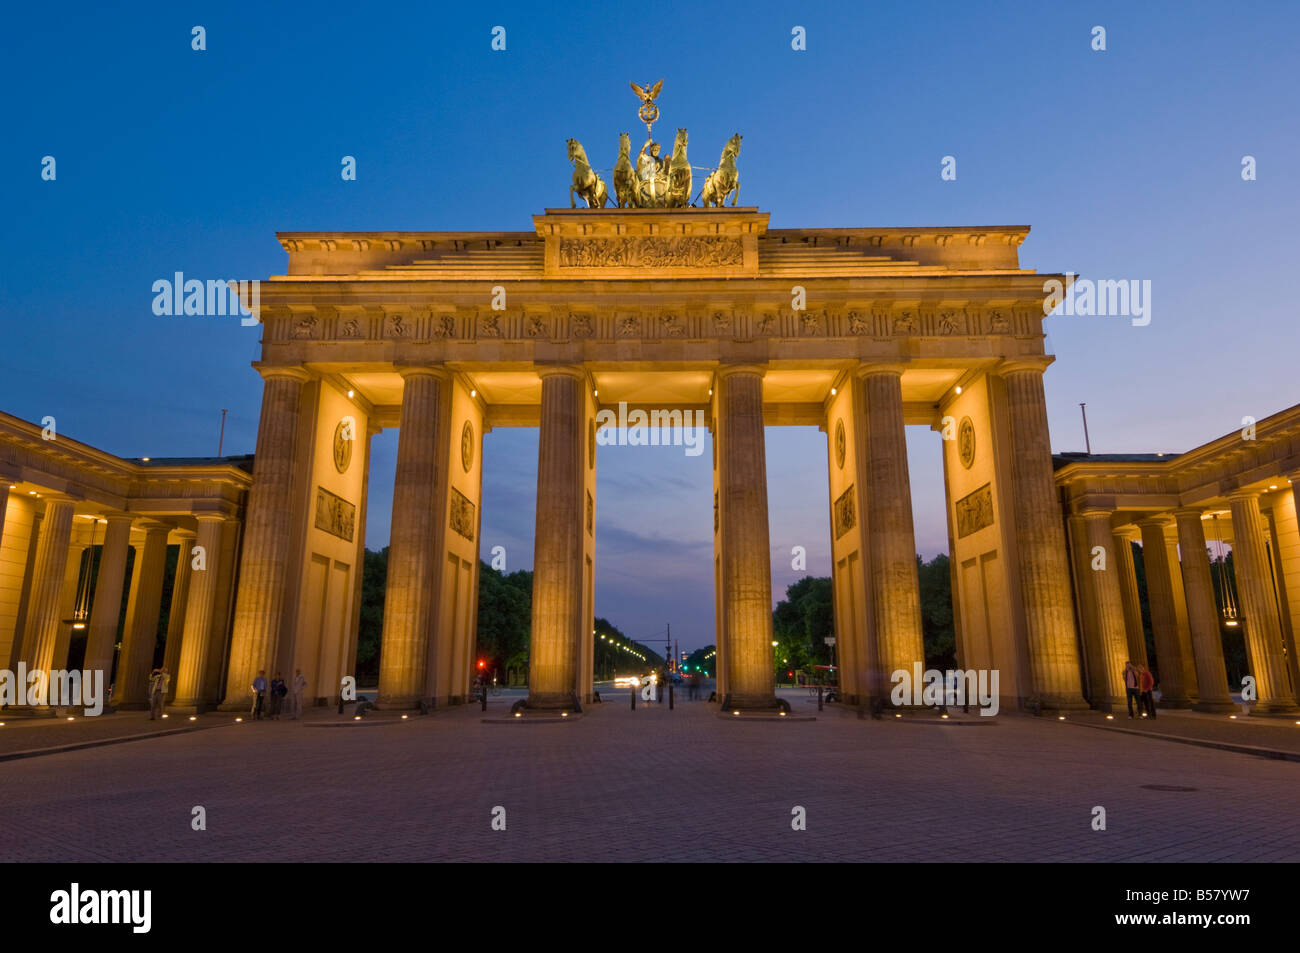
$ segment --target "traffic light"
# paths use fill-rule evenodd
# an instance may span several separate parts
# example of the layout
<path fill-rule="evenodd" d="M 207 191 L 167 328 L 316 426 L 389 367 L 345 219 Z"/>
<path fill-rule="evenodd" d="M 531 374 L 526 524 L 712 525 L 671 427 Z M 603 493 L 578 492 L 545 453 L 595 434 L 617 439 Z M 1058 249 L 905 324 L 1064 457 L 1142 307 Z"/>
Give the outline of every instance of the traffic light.
<path fill-rule="evenodd" d="M 485 668 L 485 661 L 480 659 L 478 662 L 478 668 L 481 670 Z"/>

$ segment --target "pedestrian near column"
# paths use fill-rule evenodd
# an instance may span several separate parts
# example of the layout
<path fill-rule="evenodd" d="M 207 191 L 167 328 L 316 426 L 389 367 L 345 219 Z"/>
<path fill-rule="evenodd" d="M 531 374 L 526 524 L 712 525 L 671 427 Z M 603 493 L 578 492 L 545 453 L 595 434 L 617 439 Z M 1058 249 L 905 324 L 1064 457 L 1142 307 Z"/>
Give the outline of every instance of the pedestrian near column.
<path fill-rule="evenodd" d="M 303 697 L 308 683 L 300 668 L 296 672 L 291 687 L 291 719 L 296 720 L 300 718 L 303 710 Z"/>
<path fill-rule="evenodd" d="M 269 711 L 271 720 L 279 720 L 283 704 L 283 700 L 287 693 L 287 687 L 281 673 L 277 671 L 270 684 Z"/>
<path fill-rule="evenodd" d="M 252 683 L 251 688 L 255 695 L 252 714 L 254 720 L 261 720 L 263 709 L 265 694 L 267 690 L 267 681 L 265 677 L 265 670 L 259 670 L 259 673 Z"/>
<path fill-rule="evenodd" d="M 161 717 L 170 681 L 170 677 L 165 666 L 152 670 L 149 683 L 150 720 L 155 720 Z"/>
<path fill-rule="evenodd" d="M 1129 659 L 1125 664 L 1123 674 L 1126 691 L 1126 697 L 1129 719 L 1135 718 L 1134 711 L 1136 701 L 1140 711 L 1142 703 L 1140 695 L 1139 674 L 1137 666 Z"/>
<path fill-rule="evenodd" d="M 1153 673 L 1144 665 L 1139 667 L 1139 683 L 1141 706 L 1152 719 L 1156 717 L 1155 703 L 1153 696 L 1155 681 Z"/>

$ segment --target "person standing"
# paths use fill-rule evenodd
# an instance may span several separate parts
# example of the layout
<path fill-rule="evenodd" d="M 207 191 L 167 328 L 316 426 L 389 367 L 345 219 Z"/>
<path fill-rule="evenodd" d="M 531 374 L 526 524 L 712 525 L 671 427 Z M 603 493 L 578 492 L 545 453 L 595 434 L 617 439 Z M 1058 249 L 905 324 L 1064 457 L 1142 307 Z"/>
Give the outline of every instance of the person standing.
<path fill-rule="evenodd" d="M 270 684 L 269 712 L 271 720 L 279 720 L 283 704 L 283 700 L 287 693 L 287 688 L 280 672 L 277 671 Z"/>
<path fill-rule="evenodd" d="M 301 717 L 303 706 L 303 696 L 308 683 L 300 668 L 297 671 L 291 685 L 291 719 L 296 720 Z"/>
<path fill-rule="evenodd" d="M 1126 691 L 1126 698 L 1129 718 L 1133 720 L 1134 716 L 1135 701 L 1140 709 L 1142 702 L 1140 696 L 1139 673 L 1134 663 L 1129 659 L 1125 664 L 1123 674 Z"/>
<path fill-rule="evenodd" d="M 255 695 L 253 710 L 253 716 L 254 720 L 261 720 L 265 695 L 267 688 L 267 682 L 265 676 L 265 670 L 260 670 L 251 687 Z"/>
<path fill-rule="evenodd" d="M 1144 665 L 1139 667 L 1139 675 L 1140 705 L 1153 720 L 1156 716 L 1155 705 L 1153 695 L 1155 680 L 1150 670 Z"/>
<path fill-rule="evenodd" d="M 161 717 L 170 681 L 170 677 L 165 666 L 152 671 L 149 683 L 150 713 L 150 720 L 155 720 Z"/>

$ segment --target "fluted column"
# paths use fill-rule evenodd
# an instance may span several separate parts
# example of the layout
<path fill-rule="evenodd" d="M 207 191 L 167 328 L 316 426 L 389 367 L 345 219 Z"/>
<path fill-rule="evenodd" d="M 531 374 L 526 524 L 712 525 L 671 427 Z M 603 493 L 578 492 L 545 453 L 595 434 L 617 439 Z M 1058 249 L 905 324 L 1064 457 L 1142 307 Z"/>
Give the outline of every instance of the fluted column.
<path fill-rule="evenodd" d="M 859 371 L 863 384 L 866 469 L 865 520 L 868 537 L 876 654 L 880 670 L 871 680 L 873 690 L 888 690 L 893 671 L 912 672 L 913 662 L 925 663 L 914 533 L 901 388 L 901 366 L 869 366 Z"/>
<path fill-rule="evenodd" d="M 1258 699 L 1255 710 L 1262 713 L 1291 712 L 1297 709 L 1294 691 L 1290 684 L 1282 645 L 1281 626 L 1266 549 L 1263 522 L 1256 491 L 1238 491 L 1229 495 L 1233 529 L 1234 568 L 1251 671 L 1256 680 Z"/>
<path fill-rule="evenodd" d="M 177 675 L 187 608 L 188 591 L 191 583 L 192 569 L 192 550 L 195 543 L 195 535 L 183 530 L 179 535 L 177 562 L 173 582 L 168 624 L 166 632 L 163 664 L 170 676 L 169 692 L 166 701 L 170 702 L 175 697 L 178 685 Z"/>
<path fill-rule="evenodd" d="M 180 650 L 173 676 L 175 691 L 173 709 L 199 714 L 210 701 L 205 695 L 208 667 L 211 663 L 212 629 L 221 572 L 222 534 L 225 522 L 223 516 L 201 515 L 197 518 L 198 531 L 193 544 L 203 548 L 205 561 L 203 570 L 193 570 L 189 583 L 183 617 L 183 629 L 177 633 Z"/>
<path fill-rule="evenodd" d="M 1149 608 L 1156 655 L 1156 665 L 1153 669 L 1159 676 L 1162 707 L 1180 708 L 1191 707 L 1184 678 L 1184 662 L 1178 628 L 1171 574 L 1174 568 L 1170 565 L 1165 540 L 1164 520 L 1161 516 L 1142 519 L 1138 524 L 1142 535 L 1142 554 L 1146 578 Z"/>
<path fill-rule="evenodd" d="M 127 618 L 117 672 L 114 679 L 113 705 L 117 708 L 147 708 L 148 677 L 153 663 L 163 588 L 169 527 L 157 523 L 146 526 L 144 544 L 137 553 Z"/>
<path fill-rule="evenodd" d="M 87 671 L 103 670 L 104 686 L 110 685 L 119 622 L 122 610 L 121 604 L 133 517 L 125 514 L 111 514 L 106 517 L 106 529 L 95 586 L 84 666 Z"/>
<path fill-rule="evenodd" d="M 1010 430 L 1013 500 L 1019 585 L 1024 610 L 1034 697 L 1046 708 L 1084 708 L 1062 516 L 1054 480 L 1042 377 L 1043 361 L 1004 365 L 998 372 L 1005 382 Z"/>
<path fill-rule="evenodd" d="M 261 368 L 265 380 L 254 463 L 253 482 L 249 495 L 225 698 L 222 707 L 229 710 L 249 709 L 252 699 L 251 685 L 259 670 L 267 668 L 276 648 L 284 604 L 295 485 L 295 449 L 304 383 L 310 378 L 307 372 L 297 367 Z"/>
<path fill-rule="evenodd" d="M 439 365 L 400 368 L 404 381 L 394 491 L 380 663 L 379 708 L 413 708 L 426 698 L 429 648 L 437 620 L 439 555 L 436 536 L 443 521 L 448 439 L 445 409 L 450 373 Z"/>
<path fill-rule="evenodd" d="M 40 525 L 28 605 L 26 631 L 22 652 L 28 671 L 48 671 L 53 667 L 56 648 L 62 625 L 62 602 L 75 504 L 71 499 L 51 496 L 46 499 L 45 512 Z"/>
<path fill-rule="evenodd" d="M 1215 601 L 1212 577 L 1200 509 L 1182 508 L 1174 512 L 1179 538 L 1182 577 L 1198 685 L 1198 699 L 1194 709 L 1207 712 L 1225 712 L 1238 710 L 1231 698 L 1226 675 L 1219 614 Z"/>
<path fill-rule="evenodd" d="M 764 369 L 753 365 L 724 365 L 719 371 L 721 429 L 720 504 L 724 512 L 721 524 L 722 582 L 727 624 L 727 695 L 724 702 L 728 709 L 769 709 L 777 707 L 774 679 L 770 552 L 762 392 Z"/>
<path fill-rule="evenodd" d="M 1105 711 L 1125 704 L 1124 663 L 1130 658 L 1121 584 L 1121 563 L 1116 554 L 1115 537 L 1111 530 L 1110 512 L 1106 510 L 1087 510 L 1083 514 L 1087 534 L 1089 559 L 1082 571 L 1090 572 L 1091 585 L 1087 588 L 1094 605 L 1094 618 L 1098 629 L 1096 642 L 1100 650 L 1098 661 L 1104 672 L 1089 672 L 1096 696 L 1094 700 Z M 1104 564 L 1094 561 L 1098 547 L 1104 553 Z M 1126 548 L 1128 540 L 1121 540 Z"/>
<path fill-rule="evenodd" d="M 574 692 L 582 628 L 582 555 L 584 471 L 585 372 L 581 367 L 561 366 L 538 369 L 543 381 L 540 423 L 528 708 L 533 709 L 573 708 L 577 703 Z"/>
<path fill-rule="evenodd" d="M 1132 549 L 1132 530 L 1126 528 L 1113 532 L 1115 563 L 1118 573 L 1124 612 L 1128 660 L 1132 660 L 1135 664 L 1148 665 L 1144 625 L 1142 621 L 1140 598 Z"/>

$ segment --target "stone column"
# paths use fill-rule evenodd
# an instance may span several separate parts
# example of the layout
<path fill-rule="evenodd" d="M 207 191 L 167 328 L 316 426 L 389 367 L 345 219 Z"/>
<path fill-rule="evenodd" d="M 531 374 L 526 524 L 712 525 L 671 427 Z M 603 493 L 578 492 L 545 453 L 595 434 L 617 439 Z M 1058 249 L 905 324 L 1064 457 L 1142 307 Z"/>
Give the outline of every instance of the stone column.
<path fill-rule="evenodd" d="M 106 517 L 106 527 L 91 612 L 84 668 L 88 671 L 102 670 L 105 689 L 111 682 L 118 628 L 122 610 L 121 604 L 133 517 L 126 514 L 111 514 Z"/>
<path fill-rule="evenodd" d="M 252 682 L 259 670 L 267 668 L 275 652 L 284 603 L 295 490 L 295 451 L 303 386 L 310 376 L 301 368 L 275 367 L 260 369 L 265 381 L 254 463 L 253 482 L 249 495 L 225 700 L 221 707 L 227 710 L 248 710 L 252 703 Z"/>
<path fill-rule="evenodd" d="M 1250 665 L 1256 680 L 1258 700 L 1254 710 L 1261 713 L 1289 713 L 1297 710 L 1294 693 L 1290 684 L 1282 645 L 1281 626 L 1266 549 L 1262 515 L 1259 507 L 1257 491 L 1240 490 L 1228 495 L 1233 527 L 1234 568 Z"/>
<path fill-rule="evenodd" d="M 1054 480 L 1042 376 L 1045 363 L 1040 361 L 1004 364 L 998 371 L 1005 384 L 1009 420 L 1017 566 L 1026 627 L 1034 699 L 1048 709 L 1084 709 L 1062 514 Z"/>
<path fill-rule="evenodd" d="M 1133 532 L 1125 527 L 1113 533 L 1115 560 L 1118 573 L 1124 612 L 1128 660 L 1132 660 L 1135 664 L 1148 665 L 1144 625 L 1142 621 L 1140 600 L 1132 548 Z"/>
<path fill-rule="evenodd" d="M 115 708 L 148 708 L 148 680 L 154 657 L 163 588 L 169 527 L 159 524 L 146 524 L 144 545 L 137 553 L 127 618 L 112 699 Z"/>
<path fill-rule="evenodd" d="M 8 496 L 10 491 L 10 479 L 2 473 L 0 473 L 0 544 L 3 544 L 3 534 L 7 511 Z"/>
<path fill-rule="evenodd" d="M 1093 603 L 1093 616 L 1098 629 L 1096 643 L 1100 650 L 1098 662 L 1104 671 L 1090 673 L 1090 682 L 1094 687 L 1095 701 L 1104 712 L 1125 706 L 1124 663 L 1129 657 L 1128 641 L 1121 584 L 1121 563 L 1115 552 L 1115 537 L 1111 530 L 1110 511 L 1093 509 L 1083 513 L 1087 536 L 1088 560 L 1080 571 L 1090 573 L 1088 591 Z M 1096 558 L 1100 547 L 1104 562 Z M 1120 540 L 1126 549 L 1128 540 Z"/>
<path fill-rule="evenodd" d="M 538 369 L 542 382 L 530 660 L 528 709 L 572 709 L 579 705 L 575 693 L 580 646 L 578 640 L 583 637 L 582 572 L 584 519 L 584 480 L 586 373 L 580 366 L 557 366 Z"/>
<path fill-rule="evenodd" d="M 194 544 L 204 549 L 204 569 L 193 571 L 189 584 L 183 616 L 183 629 L 176 633 L 180 650 L 173 680 L 175 691 L 173 709 L 187 713 L 201 713 L 210 701 L 205 692 L 209 665 L 214 661 L 211 657 L 213 619 L 216 613 L 221 571 L 222 533 L 226 520 L 218 515 L 201 515 L 197 517 L 198 531 Z"/>
<path fill-rule="evenodd" d="M 393 709 L 415 708 L 426 698 L 429 648 L 437 621 L 440 556 L 436 539 L 445 515 L 444 506 L 448 438 L 445 409 L 451 373 L 439 366 L 401 367 L 404 382 L 394 489 L 380 664 L 378 707 Z"/>
<path fill-rule="evenodd" d="M 868 366 L 858 371 L 863 383 L 861 392 L 864 400 L 866 485 L 865 490 L 865 528 L 868 535 L 876 657 L 880 670 L 870 679 L 871 691 L 888 693 L 893 671 L 912 672 L 913 662 L 925 662 L 914 535 L 901 390 L 901 366 Z"/>
<path fill-rule="evenodd" d="M 47 494 L 45 512 L 41 522 L 28 603 L 26 629 L 22 653 L 28 672 L 39 671 L 48 672 L 54 665 L 56 648 L 62 626 L 63 598 L 75 504 L 70 498 Z"/>
<path fill-rule="evenodd" d="M 172 587 L 168 626 L 166 632 L 163 664 L 170 676 L 169 690 L 166 701 L 170 702 L 176 695 L 178 684 L 178 672 L 187 607 L 188 591 L 191 583 L 192 567 L 192 549 L 195 543 L 195 535 L 183 530 L 179 535 L 177 562 Z"/>
<path fill-rule="evenodd" d="M 774 674 L 770 551 L 762 394 L 763 368 L 752 365 L 726 365 L 719 369 L 721 432 L 720 505 L 724 513 L 721 524 L 722 582 L 727 624 L 727 692 L 723 710 L 774 709 L 780 706 L 775 694 Z"/>
<path fill-rule="evenodd" d="M 1220 617 L 1215 601 L 1212 577 L 1200 509 L 1182 508 L 1174 511 L 1178 533 L 1181 558 L 1181 569 L 1198 684 L 1198 699 L 1194 709 L 1207 712 L 1229 712 L 1237 710 L 1237 705 L 1231 700 L 1223 654 Z"/>
<path fill-rule="evenodd" d="M 1142 553 L 1145 570 L 1150 615 L 1156 654 L 1156 667 L 1152 670 L 1159 676 L 1162 707 L 1183 708 L 1192 706 L 1184 679 L 1184 662 L 1178 629 L 1174 590 L 1171 578 L 1172 571 L 1165 542 L 1165 520 L 1160 517 L 1146 517 L 1138 523 L 1142 538 Z"/>

